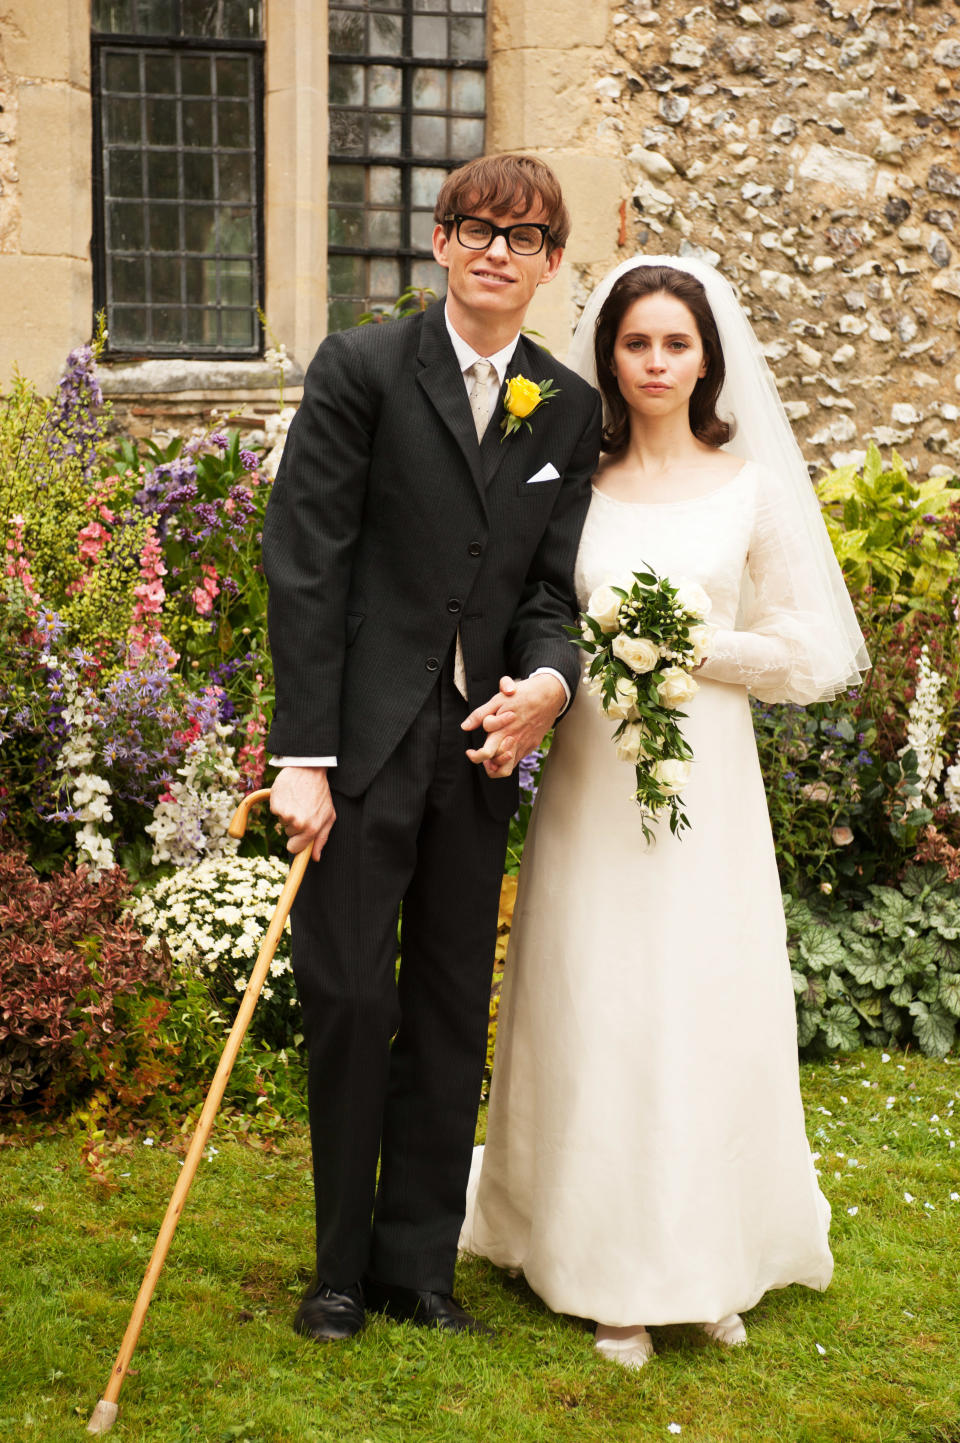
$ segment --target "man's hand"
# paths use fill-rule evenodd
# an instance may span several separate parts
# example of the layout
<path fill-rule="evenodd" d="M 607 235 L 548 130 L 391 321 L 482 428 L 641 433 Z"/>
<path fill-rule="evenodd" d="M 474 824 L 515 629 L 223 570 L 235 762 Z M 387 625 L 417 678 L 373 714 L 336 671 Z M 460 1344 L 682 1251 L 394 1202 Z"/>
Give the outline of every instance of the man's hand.
<path fill-rule="evenodd" d="M 327 777 L 327 768 L 288 766 L 282 768 L 271 789 L 270 808 L 283 824 L 288 837 L 287 850 L 295 854 L 311 846 L 313 861 L 319 860 L 336 817 Z"/>
<path fill-rule="evenodd" d="M 490 778 L 503 778 L 510 774 L 517 762 L 538 746 L 564 706 L 566 699 L 564 688 L 555 677 L 544 673 L 519 681 L 502 676 L 498 694 L 473 711 L 461 725 L 468 732 L 481 726 L 488 735 L 481 748 L 467 749 L 466 756 L 476 764 L 481 764 Z"/>

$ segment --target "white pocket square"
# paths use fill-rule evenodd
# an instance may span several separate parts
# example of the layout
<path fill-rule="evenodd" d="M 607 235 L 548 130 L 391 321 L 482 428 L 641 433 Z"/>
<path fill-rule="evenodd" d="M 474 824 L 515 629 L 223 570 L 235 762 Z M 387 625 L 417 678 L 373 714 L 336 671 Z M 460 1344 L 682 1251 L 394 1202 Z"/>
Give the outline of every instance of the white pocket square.
<path fill-rule="evenodd" d="M 527 484 L 542 482 L 558 478 L 560 473 L 552 463 L 548 463 L 536 473 L 527 479 Z"/>

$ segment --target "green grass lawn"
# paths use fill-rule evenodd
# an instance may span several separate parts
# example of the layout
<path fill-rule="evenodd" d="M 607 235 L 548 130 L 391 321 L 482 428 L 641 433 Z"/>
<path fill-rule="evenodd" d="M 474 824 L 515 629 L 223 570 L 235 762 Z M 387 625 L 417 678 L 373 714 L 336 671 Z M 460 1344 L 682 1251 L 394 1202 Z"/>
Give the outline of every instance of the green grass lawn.
<path fill-rule="evenodd" d="M 451 1338 L 377 1320 L 346 1346 L 317 1346 L 293 1335 L 290 1319 L 310 1268 L 312 1208 L 306 1135 L 297 1128 L 274 1153 L 226 1140 L 203 1162 L 146 1321 L 111 1436 L 119 1440 L 285 1443 L 322 1439 L 348 1443 L 478 1443 L 681 1439 L 681 1443 L 784 1440 L 788 1443 L 960 1442 L 960 1152 L 951 1133 L 960 1134 L 960 1063 L 867 1052 L 803 1068 L 809 1134 L 834 1212 L 835 1281 L 825 1295 L 794 1288 L 769 1295 L 748 1317 L 749 1347 L 727 1353 L 685 1327 L 656 1329 L 657 1359 L 639 1374 L 628 1374 L 597 1356 L 581 1323 L 549 1314 L 523 1284 L 474 1259 L 461 1263 L 457 1288 L 465 1302 L 500 1330 L 495 1341 Z M 79 1438 L 107 1379 L 178 1168 L 178 1152 L 142 1137 L 111 1157 L 114 1191 L 105 1191 L 82 1164 L 77 1137 L 63 1135 L 0 1149 L 0 1438 L 42 1443 Z"/>

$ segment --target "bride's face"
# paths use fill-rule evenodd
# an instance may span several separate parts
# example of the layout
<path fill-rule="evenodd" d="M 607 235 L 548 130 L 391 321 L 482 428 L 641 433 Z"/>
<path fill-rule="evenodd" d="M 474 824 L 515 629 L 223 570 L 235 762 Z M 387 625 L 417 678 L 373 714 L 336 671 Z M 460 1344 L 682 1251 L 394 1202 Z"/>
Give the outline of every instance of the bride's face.
<path fill-rule="evenodd" d="M 694 316 L 686 304 L 671 294 L 658 292 L 641 297 L 633 302 L 623 316 L 614 345 L 612 368 L 624 400 L 630 409 L 645 417 L 661 417 L 687 407 L 698 380 L 706 374 L 707 365 L 699 332 Z"/>

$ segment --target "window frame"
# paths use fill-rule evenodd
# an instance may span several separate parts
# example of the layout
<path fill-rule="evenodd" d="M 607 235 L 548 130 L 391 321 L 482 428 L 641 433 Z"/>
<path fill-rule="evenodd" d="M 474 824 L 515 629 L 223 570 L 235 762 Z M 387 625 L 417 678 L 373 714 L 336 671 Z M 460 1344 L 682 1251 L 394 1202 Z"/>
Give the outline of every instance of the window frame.
<path fill-rule="evenodd" d="M 100 71 L 100 51 L 106 47 L 139 51 L 248 53 L 253 55 L 254 148 L 256 183 L 253 201 L 256 250 L 256 308 L 263 312 L 265 304 L 265 180 L 266 158 L 264 111 L 265 107 L 265 38 L 223 38 L 119 33 L 90 30 L 92 126 L 92 251 L 94 327 L 100 311 L 107 316 L 108 334 L 104 352 L 105 360 L 139 358 L 175 360 L 256 360 L 264 354 L 265 337 L 259 314 L 254 310 L 254 346 L 242 349 L 185 344 L 178 349 L 153 347 L 149 344 L 115 346 L 109 333 L 109 313 L 107 307 L 107 267 L 103 133 L 103 100 Z"/>
<path fill-rule="evenodd" d="M 414 155 L 412 147 L 412 130 L 417 111 L 413 102 L 413 75 L 415 70 L 426 68 L 449 71 L 481 71 L 486 78 L 489 72 L 488 42 L 491 0 L 486 0 L 483 13 L 488 38 L 483 58 L 439 58 L 402 53 L 398 55 L 339 52 L 328 48 L 328 63 L 370 68 L 387 66 L 401 69 L 402 83 L 400 106 L 400 151 L 398 155 L 367 152 L 336 155 L 328 148 L 328 166 L 330 171 L 339 166 L 389 166 L 399 170 L 401 186 L 399 207 L 401 239 L 397 246 L 347 245 L 327 240 L 328 260 L 336 256 L 357 257 L 366 260 L 397 260 L 400 268 L 400 293 L 410 287 L 413 262 L 432 259 L 432 253 L 411 243 L 411 229 L 413 213 L 411 179 L 413 168 L 435 168 L 446 173 L 464 163 L 464 157 Z M 389 12 L 402 16 L 402 52 L 412 49 L 414 19 L 427 12 L 415 11 L 410 0 L 402 0 L 403 9 Z M 462 112 L 431 107 L 430 114 L 442 115 L 446 119 L 462 119 Z M 485 130 L 489 122 L 489 82 L 485 86 L 483 118 Z M 364 303 L 375 310 L 382 308 L 382 303 L 368 300 Z M 328 294 L 328 307 L 338 297 Z"/>

